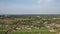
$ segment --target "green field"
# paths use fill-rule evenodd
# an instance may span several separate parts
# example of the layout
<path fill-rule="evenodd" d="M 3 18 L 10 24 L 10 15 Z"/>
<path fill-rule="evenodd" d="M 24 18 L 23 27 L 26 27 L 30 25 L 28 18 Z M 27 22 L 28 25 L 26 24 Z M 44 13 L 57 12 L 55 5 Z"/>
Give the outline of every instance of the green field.
<path fill-rule="evenodd" d="M 38 29 L 37 31 L 37 29 L 25 30 L 26 29 L 22 30 L 17 30 L 13 32 L 9 33 L 10 34 L 57 34 L 54 32 L 50 32 L 49 29 L 44 28 L 42 29 Z M 0 34 L 5 34 L 5 31 L 4 30 L 0 30 Z"/>
<path fill-rule="evenodd" d="M 53 32 L 54 33 L 44 30 L 46 31 L 28 31 L 22 30 L 24 31 L 17 31 L 9 33 L 10 34 L 57 34 Z M 5 31 L 0 31 L 0 34 L 5 34 Z"/>

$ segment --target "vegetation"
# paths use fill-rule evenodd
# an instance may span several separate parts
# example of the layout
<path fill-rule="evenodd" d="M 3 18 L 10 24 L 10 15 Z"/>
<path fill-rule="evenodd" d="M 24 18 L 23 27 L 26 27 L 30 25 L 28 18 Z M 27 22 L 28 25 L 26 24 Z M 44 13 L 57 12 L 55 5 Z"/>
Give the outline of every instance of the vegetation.
<path fill-rule="evenodd" d="M 51 16 L 53 15 L 47 16 L 49 15 L 45 16 L 47 15 L 44 16 L 40 15 L 42 16 L 35 15 L 37 16 L 33 16 L 29 15 L 31 16 L 25 15 L 26 16 L 22 15 L 0 15 L 0 34 L 60 34 L 60 16 L 55 15 Z"/>

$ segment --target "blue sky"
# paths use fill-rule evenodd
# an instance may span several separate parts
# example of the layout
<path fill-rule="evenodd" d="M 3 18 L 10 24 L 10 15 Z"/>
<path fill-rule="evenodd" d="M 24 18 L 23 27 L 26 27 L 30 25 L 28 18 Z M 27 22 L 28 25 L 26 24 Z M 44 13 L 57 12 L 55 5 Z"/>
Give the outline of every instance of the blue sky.
<path fill-rule="evenodd" d="M 60 0 L 0 0 L 0 14 L 60 14 Z"/>

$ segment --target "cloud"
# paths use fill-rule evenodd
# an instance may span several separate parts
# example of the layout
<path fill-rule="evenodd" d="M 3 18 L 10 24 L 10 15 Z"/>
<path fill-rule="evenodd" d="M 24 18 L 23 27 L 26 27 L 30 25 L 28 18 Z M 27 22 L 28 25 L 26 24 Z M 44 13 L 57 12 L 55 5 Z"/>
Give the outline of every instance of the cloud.
<path fill-rule="evenodd" d="M 43 3 L 48 3 L 54 0 L 37 0 L 37 3 L 40 3 L 38 4 Z"/>

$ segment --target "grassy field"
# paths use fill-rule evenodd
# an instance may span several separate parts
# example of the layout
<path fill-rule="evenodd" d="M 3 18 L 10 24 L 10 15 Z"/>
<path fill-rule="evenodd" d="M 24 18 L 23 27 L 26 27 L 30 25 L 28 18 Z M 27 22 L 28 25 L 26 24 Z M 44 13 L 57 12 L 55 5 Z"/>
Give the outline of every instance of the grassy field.
<path fill-rule="evenodd" d="M 54 33 L 47 31 L 17 31 L 9 33 L 12 34 L 57 34 L 53 32 Z M 5 31 L 0 31 L 0 34 L 5 34 Z"/>
<path fill-rule="evenodd" d="M 26 30 L 18 30 L 14 32 L 8 33 L 11 34 L 57 34 L 54 32 L 50 32 L 48 29 L 44 28 L 42 29 L 40 29 L 36 30 L 38 29 Z M 5 34 L 5 31 L 4 30 L 0 30 L 0 34 Z"/>

